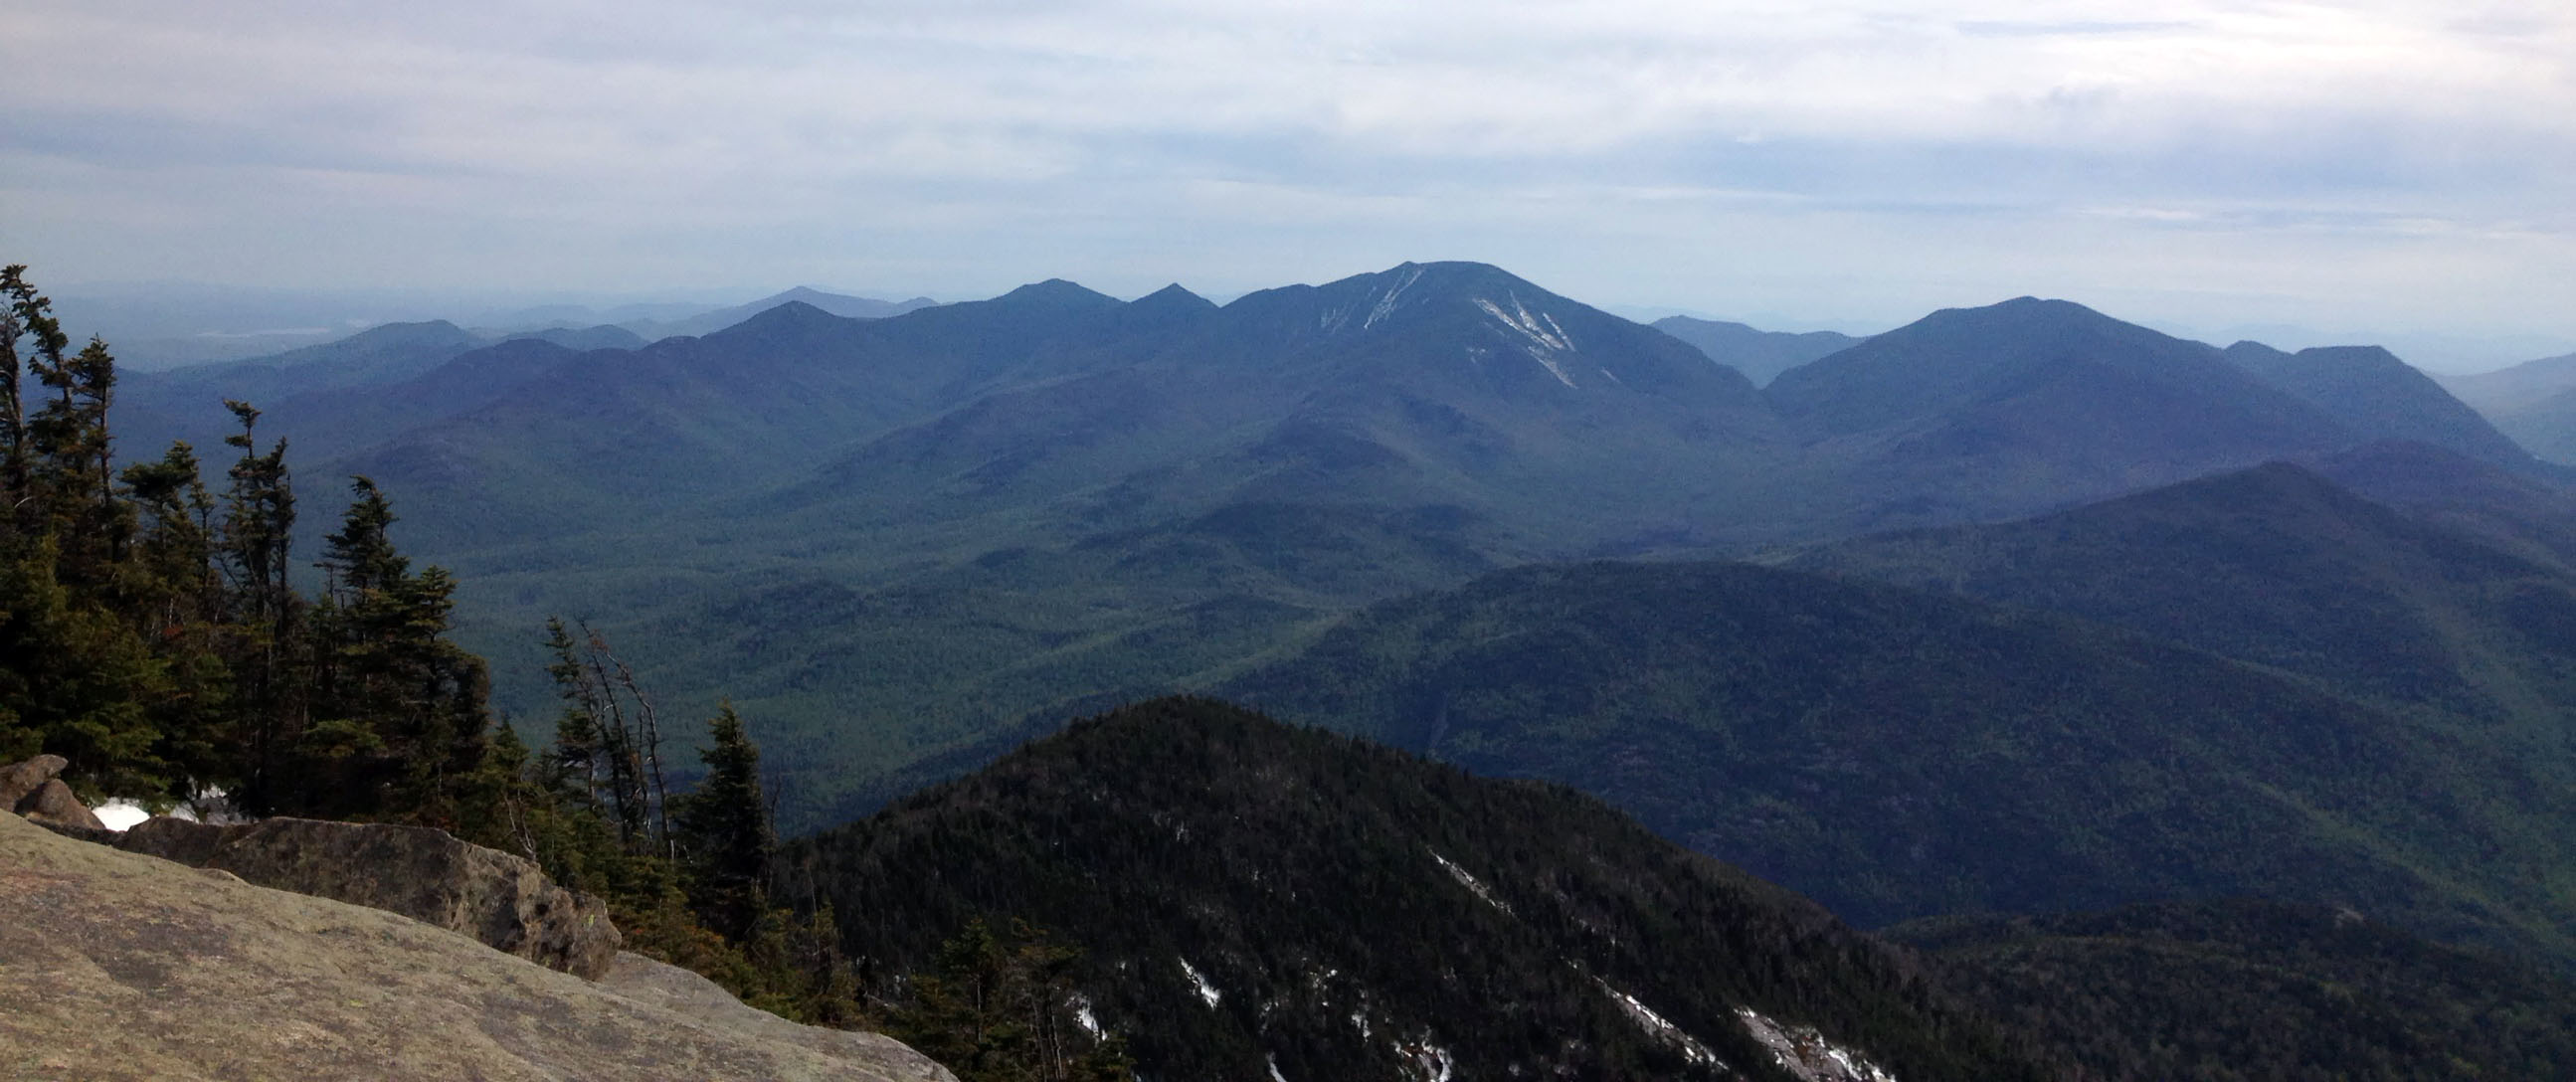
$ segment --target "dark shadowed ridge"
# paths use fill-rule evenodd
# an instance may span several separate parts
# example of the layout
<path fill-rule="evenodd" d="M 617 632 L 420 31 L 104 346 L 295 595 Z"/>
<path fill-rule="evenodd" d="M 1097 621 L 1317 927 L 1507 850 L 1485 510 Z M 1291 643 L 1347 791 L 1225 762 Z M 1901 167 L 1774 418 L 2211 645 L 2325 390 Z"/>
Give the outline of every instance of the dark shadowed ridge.
<path fill-rule="evenodd" d="M 2576 910 L 2525 869 L 2556 864 L 2576 833 L 2564 752 L 2534 756 L 2535 730 L 2359 703 L 2296 677 L 2089 622 L 1850 579 L 1732 564 L 1590 564 L 1503 570 L 1454 589 L 1383 603 L 1344 621 L 1300 654 L 1220 686 L 1219 692 L 1279 713 L 1424 751 L 1481 773 L 1549 779 L 1597 794 L 1662 834 L 1805 893 L 1864 925 L 1958 911 L 2027 912 L 2242 894 L 2353 904 L 2429 935 L 2576 954 Z"/>
<path fill-rule="evenodd" d="M 1738 1012 L 1819 1031 L 1820 1039 L 1909 1081 L 2038 1079 L 2048 1073 L 1977 1019 L 1950 1007 L 1909 962 L 1800 898 L 1660 840 L 1592 799 L 1556 787 L 1494 781 L 1320 730 L 1292 728 L 1215 701 L 1166 698 L 1076 723 L 965 778 L 913 795 L 872 818 L 824 833 L 786 855 L 797 897 L 810 890 L 833 906 L 852 951 L 887 978 L 928 964 L 935 944 L 972 920 L 1029 919 L 1084 949 L 1075 982 L 1097 1024 L 1128 1039 L 1143 1077 L 1413 1081 L 1428 1077 L 1791 1078 Z"/>
<path fill-rule="evenodd" d="M 2075 1053 L 2098 1082 L 2235 1082 L 2257 1078 L 2458 1080 L 2562 1078 L 2576 1065 L 2576 985 L 2519 960 L 2433 945 L 2346 908 L 2248 900 L 2134 906 L 2105 913 L 1934 919 L 1890 929 L 1888 935 L 1927 951 L 1985 1008 Z"/>

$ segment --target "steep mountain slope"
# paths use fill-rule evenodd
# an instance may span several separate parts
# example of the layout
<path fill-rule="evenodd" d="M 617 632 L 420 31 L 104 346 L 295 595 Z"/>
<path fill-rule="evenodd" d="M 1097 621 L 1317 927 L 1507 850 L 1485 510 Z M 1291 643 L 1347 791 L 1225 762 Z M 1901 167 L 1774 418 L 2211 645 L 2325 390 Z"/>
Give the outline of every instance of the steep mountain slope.
<path fill-rule="evenodd" d="M 2420 704 L 2523 729 L 2553 755 L 2566 756 L 2576 727 L 2576 575 L 2410 519 L 2297 466 L 2273 464 L 2022 522 L 1875 536 L 1833 545 L 1798 559 L 1801 566 L 2081 616 L 2290 671 L 2395 703 Z"/>
<path fill-rule="evenodd" d="M 1987 1009 L 2076 1053 L 2092 1076 L 2107 1082 L 2226 1082 L 2262 1078 L 2326 1078 L 2380 1081 L 2566 1077 L 2576 1069 L 2576 985 L 2510 960 L 2435 946 L 2346 910 L 2244 901 L 2138 906 L 2107 913 L 1982 919 L 1939 918 L 1889 929 L 1889 936 L 1930 952 Z"/>
<path fill-rule="evenodd" d="M 2117 321 L 2072 303 L 2023 298 L 1984 308 L 1945 310 L 1780 376 L 1763 393 L 1806 442 L 1809 465 L 1831 479 L 1829 498 L 1843 504 L 1833 521 L 1843 533 L 2028 513 L 2295 454 L 2327 451 L 2361 441 L 2327 412 L 2245 375 L 2209 347 Z"/>
<path fill-rule="evenodd" d="M 2328 412 L 2357 434 L 2369 439 L 2409 440 L 2444 447 L 2476 459 L 2511 468 L 2529 468 L 2531 455 L 2427 376 L 2380 347 L 2333 347 L 2304 349 L 2293 355 L 2249 340 L 2226 348 L 2225 359 L 2239 368 Z"/>
<path fill-rule="evenodd" d="M 1864 339 L 1826 331 L 1799 333 L 1765 332 L 1740 323 L 1704 320 L 1674 315 L 1654 322 L 1652 326 L 1694 347 L 1718 363 L 1737 369 L 1757 385 L 1766 385 L 1784 371 L 1850 347 Z"/>
<path fill-rule="evenodd" d="M 1482 773 L 1550 779 L 1599 795 L 1662 834 L 1807 894 L 1864 925 L 1952 911 L 2090 908 L 2151 899 L 2249 893 L 2352 904 L 2435 935 L 2576 948 L 2576 870 L 2563 856 L 2576 836 L 2576 804 L 2557 769 L 2526 761 L 2526 748 L 2335 697 L 2304 682 L 2090 624 L 1911 591 L 1742 564 L 1594 565 L 1508 569 L 1457 589 L 1375 606 L 1325 634 L 1306 652 L 1223 685 L 1219 692 L 1281 713 L 1424 751 Z"/>
<path fill-rule="evenodd" d="M 979 772 L 795 847 L 786 860 L 839 916 L 848 947 L 887 977 L 926 965 L 927 945 L 976 919 L 1027 918 L 1088 949 L 1074 974 L 1087 1018 L 1127 1038 L 1145 1078 L 1328 1079 L 1793 1077 L 1764 1033 L 1804 1033 L 1811 1078 L 2002 1079 L 2042 1077 L 2042 1071 L 1993 1032 L 1932 994 L 1909 962 L 1792 895 L 1661 841 L 1595 802 L 1555 787 L 1496 782 L 1319 731 L 1290 728 L 1208 700 L 1161 700 L 1078 723 Z"/>

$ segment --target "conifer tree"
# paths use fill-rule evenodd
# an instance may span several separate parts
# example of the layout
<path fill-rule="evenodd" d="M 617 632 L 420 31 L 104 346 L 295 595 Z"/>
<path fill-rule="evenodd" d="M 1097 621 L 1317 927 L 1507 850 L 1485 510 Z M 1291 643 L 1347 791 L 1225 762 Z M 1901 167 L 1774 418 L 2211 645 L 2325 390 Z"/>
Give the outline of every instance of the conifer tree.
<path fill-rule="evenodd" d="M 8 504 L 6 522 L 12 533 L 29 533 L 25 520 L 42 509 L 32 509 L 31 451 L 28 445 L 27 419 L 22 396 L 23 378 L 31 372 L 60 368 L 69 341 L 50 311 L 50 303 L 25 277 L 26 265 L 14 264 L 0 269 L 0 501 Z M 19 344 L 25 339 L 29 352 L 22 357 Z"/>
<path fill-rule="evenodd" d="M 693 791 L 678 803 L 675 846 L 689 875 L 692 903 L 706 926 L 731 938 L 744 937 L 767 907 L 766 893 L 775 843 L 759 777 L 759 752 L 733 707 L 727 702 L 709 723 L 709 745 L 699 753 L 708 772 Z"/>
<path fill-rule="evenodd" d="M 282 439 L 261 454 L 255 427 L 261 412 L 246 402 L 225 401 L 242 429 L 224 440 L 241 453 L 227 471 L 228 483 L 218 541 L 218 564 L 227 580 L 226 653 L 236 678 L 234 731 L 244 750 L 241 787 L 234 800 L 256 815 L 275 812 L 296 798 L 291 744 L 304 730 L 304 701 L 298 681 L 304 669 L 298 628 L 304 607 L 287 578 L 296 505 Z"/>
<path fill-rule="evenodd" d="M 436 566 L 414 574 L 387 534 L 395 516 L 381 490 L 368 478 L 357 476 L 341 528 L 326 538 L 328 590 L 310 620 L 313 643 L 312 724 L 296 738 L 300 775 L 311 785 L 298 800 L 309 811 L 452 826 L 462 812 L 461 795 L 484 764 L 487 721 L 482 710 L 486 679 L 482 662 L 445 639 L 453 603 L 454 579 Z"/>

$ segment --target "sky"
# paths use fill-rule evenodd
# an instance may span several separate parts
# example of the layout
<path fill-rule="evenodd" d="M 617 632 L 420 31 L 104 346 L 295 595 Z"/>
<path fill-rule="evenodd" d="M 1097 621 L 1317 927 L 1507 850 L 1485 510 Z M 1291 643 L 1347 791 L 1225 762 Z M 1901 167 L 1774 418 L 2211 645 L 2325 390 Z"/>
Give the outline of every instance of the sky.
<path fill-rule="evenodd" d="M 2273 327 L 2276 339 L 2358 332 L 2500 352 L 2576 341 L 2576 5 L 2562 0 L 1841 3 L 1834 0 L 1414 0 L 892 0 L 446 0 L 432 5 L 288 0 L 9 0 L 0 29 L 0 261 L 30 263 L 39 283 L 210 282 L 262 287 L 631 298 L 761 293 L 801 282 L 884 296 L 980 297 L 1053 276 L 1131 297 L 1174 281 L 1215 297 L 1438 258 L 1491 261 L 1557 292 L 1632 315 L 1678 310 L 1788 329 L 1882 330 L 1940 307 L 2053 295 L 2181 333 Z"/>

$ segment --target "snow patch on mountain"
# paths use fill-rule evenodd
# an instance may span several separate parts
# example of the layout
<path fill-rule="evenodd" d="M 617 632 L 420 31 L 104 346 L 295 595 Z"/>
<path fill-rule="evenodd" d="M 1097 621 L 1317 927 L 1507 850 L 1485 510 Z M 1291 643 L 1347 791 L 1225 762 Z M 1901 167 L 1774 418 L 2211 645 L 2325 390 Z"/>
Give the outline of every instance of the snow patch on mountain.
<path fill-rule="evenodd" d="M 1426 1033 L 1420 1038 L 1413 1041 L 1396 1041 L 1392 1043 L 1397 1054 L 1422 1082 L 1452 1082 L 1455 1063 L 1451 1053 L 1431 1042 L 1430 1034 Z"/>
<path fill-rule="evenodd" d="M 1570 337 L 1552 317 L 1543 313 L 1534 314 L 1513 294 L 1508 294 L 1511 304 L 1510 311 L 1490 299 L 1476 298 L 1473 303 L 1508 330 L 1529 340 L 1524 347 L 1531 356 L 1553 376 L 1567 387 L 1577 386 L 1555 355 L 1575 351 Z"/>
<path fill-rule="evenodd" d="M 1496 897 L 1484 884 L 1461 867 L 1435 851 L 1430 855 L 1448 874 L 1482 901 L 1507 914 L 1513 913 L 1510 906 Z"/>
<path fill-rule="evenodd" d="M 1184 958 L 1180 958 L 1179 964 L 1194 986 L 1198 995 L 1209 1008 L 1217 1007 L 1221 999 L 1221 994 L 1195 967 Z"/>
<path fill-rule="evenodd" d="M 1406 276 L 1387 291 L 1377 302 L 1363 323 L 1363 330 L 1371 328 L 1394 312 L 1400 296 L 1423 276 L 1423 268 L 1417 266 L 1410 269 Z"/>
<path fill-rule="evenodd" d="M 1805 1026 L 1785 1026 L 1749 1008 L 1739 1008 L 1737 1013 L 1748 1033 L 1773 1053 L 1776 1064 L 1803 1082 L 1896 1082 L 1895 1076 L 1866 1059 L 1858 1052 L 1826 1040 L 1816 1028 Z"/>
<path fill-rule="evenodd" d="M 1665 1042 L 1680 1051 L 1687 1061 L 1695 1065 L 1715 1065 L 1732 1072 L 1732 1068 L 1726 1067 L 1709 1048 L 1634 997 L 1595 977 L 1595 982 L 1619 1007 L 1649 1035 Z"/>

